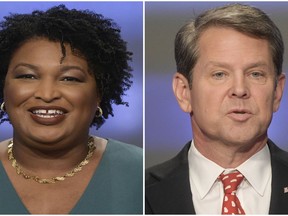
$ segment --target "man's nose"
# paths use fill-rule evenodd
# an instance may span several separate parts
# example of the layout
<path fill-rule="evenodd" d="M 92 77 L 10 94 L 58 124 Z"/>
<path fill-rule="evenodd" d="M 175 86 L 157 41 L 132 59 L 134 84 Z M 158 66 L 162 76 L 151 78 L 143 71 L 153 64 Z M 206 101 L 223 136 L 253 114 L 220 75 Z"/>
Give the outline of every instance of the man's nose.
<path fill-rule="evenodd" d="M 244 98 L 248 98 L 250 96 L 249 85 L 248 81 L 246 80 L 244 75 L 240 75 L 242 76 L 236 76 L 234 77 L 232 82 L 231 83 L 231 87 L 229 92 L 229 96 L 231 97 Z"/>

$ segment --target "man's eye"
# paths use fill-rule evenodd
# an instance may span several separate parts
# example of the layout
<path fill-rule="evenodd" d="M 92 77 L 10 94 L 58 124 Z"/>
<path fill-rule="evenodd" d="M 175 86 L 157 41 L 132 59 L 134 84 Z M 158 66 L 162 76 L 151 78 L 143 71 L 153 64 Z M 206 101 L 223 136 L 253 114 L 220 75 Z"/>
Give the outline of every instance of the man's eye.
<path fill-rule="evenodd" d="M 257 72 L 252 72 L 250 75 L 255 78 L 258 78 L 263 77 L 263 74 L 260 72 L 255 71 Z"/>
<path fill-rule="evenodd" d="M 252 82 L 260 84 L 264 84 L 266 82 L 267 78 L 266 73 L 259 71 L 254 71 L 248 74 L 250 75 L 248 77 Z"/>
<path fill-rule="evenodd" d="M 213 75 L 212 76 L 216 79 L 222 79 L 227 75 L 225 73 L 220 71 L 221 72 L 217 72 L 213 73 Z"/>

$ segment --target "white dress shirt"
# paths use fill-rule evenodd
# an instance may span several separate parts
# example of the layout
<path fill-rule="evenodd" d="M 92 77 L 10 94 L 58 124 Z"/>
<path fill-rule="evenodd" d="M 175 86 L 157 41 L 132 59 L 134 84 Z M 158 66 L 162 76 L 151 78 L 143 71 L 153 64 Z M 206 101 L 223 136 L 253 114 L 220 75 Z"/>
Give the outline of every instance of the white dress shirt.
<path fill-rule="evenodd" d="M 244 175 L 244 179 L 239 186 L 236 194 L 246 214 L 268 214 L 270 205 L 272 174 L 270 155 L 269 149 L 267 145 L 262 149 L 242 164 L 234 169 L 226 170 L 212 161 L 204 157 L 195 147 L 192 140 L 191 146 L 188 152 L 189 176 L 193 202 L 196 214 L 221 214 L 222 203 L 224 194 L 222 182 L 217 178 L 223 171 L 228 172 L 236 169 Z"/>

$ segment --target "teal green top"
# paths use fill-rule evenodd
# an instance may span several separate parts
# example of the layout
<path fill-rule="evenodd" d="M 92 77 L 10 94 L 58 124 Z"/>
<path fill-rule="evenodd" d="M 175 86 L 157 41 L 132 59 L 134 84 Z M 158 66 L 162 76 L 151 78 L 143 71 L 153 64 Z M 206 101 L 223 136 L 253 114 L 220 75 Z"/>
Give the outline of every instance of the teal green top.
<path fill-rule="evenodd" d="M 98 167 L 79 201 L 78 202 L 71 211 L 70 214 L 142 214 L 143 210 L 143 154 L 141 148 L 109 139 L 105 151 Z M 0 165 L 0 214 L 30 214 L 20 199 L 9 179 L 1 162 Z"/>

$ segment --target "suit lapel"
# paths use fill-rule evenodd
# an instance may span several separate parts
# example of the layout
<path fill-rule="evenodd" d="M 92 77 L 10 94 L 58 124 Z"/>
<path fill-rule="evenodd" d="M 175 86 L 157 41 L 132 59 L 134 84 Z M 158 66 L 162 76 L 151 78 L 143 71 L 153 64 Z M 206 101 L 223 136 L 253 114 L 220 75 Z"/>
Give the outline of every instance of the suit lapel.
<path fill-rule="evenodd" d="M 153 168 L 150 174 L 154 176 L 158 181 L 146 187 L 146 197 L 149 203 L 147 203 L 152 210 L 153 213 L 160 214 L 195 214 L 189 180 L 188 158 L 187 157 L 190 146 L 188 143 L 177 156 L 163 165 L 161 169 L 164 172 L 157 172 L 153 173 Z M 268 140 L 268 145 L 270 150 L 272 171 L 272 188 L 270 205 L 269 214 L 287 214 L 288 212 L 288 153 L 279 148 L 270 140 Z"/>
<path fill-rule="evenodd" d="M 271 154 L 272 177 L 272 189 L 270 205 L 269 214 L 287 214 L 288 212 L 288 191 L 287 193 L 288 187 L 288 153 L 280 149 L 270 140 L 269 139 L 268 144 Z"/>
<path fill-rule="evenodd" d="M 177 156 L 164 165 L 168 168 L 161 173 L 154 174 L 152 170 L 150 174 L 156 176 L 154 177 L 160 180 L 146 188 L 146 198 L 149 202 L 150 207 L 154 213 L 169 214 L 195 214 L 195 211 L 193 205 L 189 179 L 188 158 L 187 159 L 188 152 L 190 145 L 190 141 Z"/>

